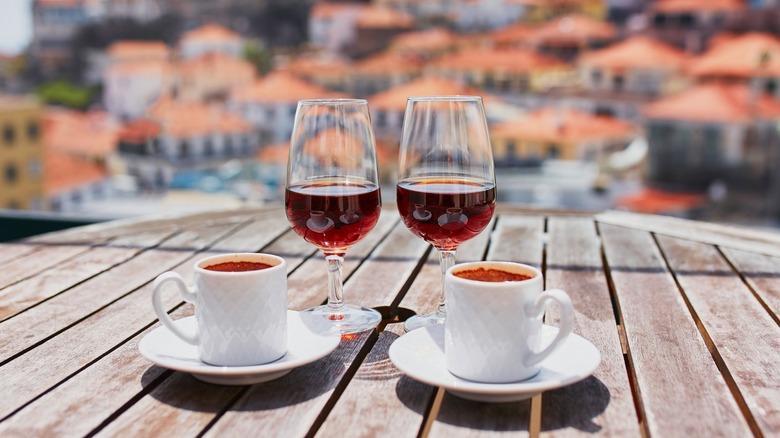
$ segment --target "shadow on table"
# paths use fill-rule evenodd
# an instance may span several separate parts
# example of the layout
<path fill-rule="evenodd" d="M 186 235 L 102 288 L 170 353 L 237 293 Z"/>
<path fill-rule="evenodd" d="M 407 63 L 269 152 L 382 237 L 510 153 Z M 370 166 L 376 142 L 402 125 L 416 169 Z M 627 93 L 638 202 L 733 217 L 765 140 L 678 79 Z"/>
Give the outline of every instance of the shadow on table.
<path fill-rule="evenodd" d="M 548 431 L 566 428 L 573 428 L 585 432 L 592 433 L 600 431 L 602 427 L 593 420 L 603 413 L 609 404 L 611 397 L 609 390 L 598 378 L 591 376 L 584 380 L 563 388 L 542 393 L 542 420 L 541 427 L 542 431 Z"/>

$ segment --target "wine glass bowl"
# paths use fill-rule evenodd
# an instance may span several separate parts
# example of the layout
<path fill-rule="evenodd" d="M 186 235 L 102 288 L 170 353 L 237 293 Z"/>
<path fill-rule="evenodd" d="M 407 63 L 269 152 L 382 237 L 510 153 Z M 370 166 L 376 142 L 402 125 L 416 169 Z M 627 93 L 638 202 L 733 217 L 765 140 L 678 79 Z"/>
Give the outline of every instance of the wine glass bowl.
<path fill-rule="evenodd" d="M 409 230 L 435 247 L 439 252 L 442 275 L 454 264 L 455 252 L 461 243 L 476 236 L 488 226 L 494 213 L 496 198 L 495 172 L 486 119 L 481 98 L 477 96 L 433 96 L 429 97 L 411 97 L 407 101 L 399 159 L 397 191 L 397 206 L 403 222 Z M 446 314 L 443 285 L 436 313 L 409 318 L 405 323 L 406 331 L 428 325 L 443 323 Z"/>
<path fill-rule="evenodd" d="M 382 319 L 377 310 L 343 303 L 343 291 L 341 268 L 346 251 L 365 236 L 377 223 L 381 208 L 381 199 L 378 181 L 375 142 L 366 101 L 361 99 L 317 99 L 300 101 L 297 107 L 288 163 L 285 197 L 285 209 L 288 220 L 296 233 L 323 252 L 328 266 L 328 303 L 304 311 L 303 316 L 328 320 L 343 334 L 360 332 L 375 327 Z"/>

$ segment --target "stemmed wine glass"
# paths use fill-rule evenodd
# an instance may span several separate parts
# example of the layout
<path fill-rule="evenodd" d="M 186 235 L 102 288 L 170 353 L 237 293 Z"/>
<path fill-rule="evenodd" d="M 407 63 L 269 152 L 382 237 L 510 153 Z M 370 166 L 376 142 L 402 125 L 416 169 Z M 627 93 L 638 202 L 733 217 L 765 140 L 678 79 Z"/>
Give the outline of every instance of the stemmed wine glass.
<path fill-rule="evenodd" d="M 442 287 L 438 308 L 433 314 L 411 317 L 404 323 L 407 331 L 430 325 L 443 323 L 445 318 L 444 273 L 454 264 L 456 250 L 461 243 L 478 235 L 489 223 L 494 213 L 496 194 L 494 164 L 482 99 L 478 96 L 432 96 L 409 98 L 406 106 L 399 160 L 397 192 L 397 204 L 400 215 L 406 227 L 438 250 L 442 275 Z"/>
<path fill-rule="evenodd" d="M 365 236 L 376 225 L 381 209 L 381 199 L 379 187 L 374 134 L 372 130 L 367 101 L 360 99 L 318 99 L 298 101 L 292 135 L 286 182 L 285 203 L 287 217 L 295 232 L 325 253 L 328 272 L 328 303 L 304 311 L 302 316 L 328 320 L 343 334 L 360 332 L 375 327 L 382 319 L 378 311 L 369 308 L 344 304 L 341 268 L 346 251 Z"/>

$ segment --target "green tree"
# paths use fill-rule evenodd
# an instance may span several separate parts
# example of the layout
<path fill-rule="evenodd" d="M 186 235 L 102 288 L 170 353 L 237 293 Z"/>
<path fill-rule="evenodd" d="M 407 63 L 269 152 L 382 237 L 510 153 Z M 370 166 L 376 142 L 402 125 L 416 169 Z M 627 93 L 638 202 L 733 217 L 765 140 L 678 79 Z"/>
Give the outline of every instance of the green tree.
<path fill-rule="evenodd" d="M 78 87 L 67 81 L 63 80 L 57 80 L 41 85 L 37 90 L 37 94 L 44 102 L 55 105 L 59 105 L 74 109 L 85 110 L 92 101 L 95 93 L 94 88 Z"/>
<path fill-rule="evenodd" d="M 248 41 L 244 47 L 243 56 L 246 60 L 253 64 L 258 74 L 264 74 L 271 70 L 272 64 L 272 57 L 270 52 L 254 41 Z"/>

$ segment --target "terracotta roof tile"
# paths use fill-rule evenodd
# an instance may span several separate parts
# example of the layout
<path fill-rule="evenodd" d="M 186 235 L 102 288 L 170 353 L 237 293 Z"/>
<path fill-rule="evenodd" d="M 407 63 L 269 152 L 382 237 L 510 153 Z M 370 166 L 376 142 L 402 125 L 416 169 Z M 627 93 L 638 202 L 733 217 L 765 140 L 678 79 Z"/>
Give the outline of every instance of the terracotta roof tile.
<path fill-rule="evenodd" d="M 387 28 L 409 28 L 413 27 L 414 23 L 413 17 L 407 14 L 387 7 L 379 6 L 369 6 L 362 9 L 359 14 L 356 23 L 358 27 L 365 28 L 374 28 L 378 29 Z"/>
<path fill-rule="evenodd" d="M 677 70 L 682 69 L 687 59 L 686 53 L 674 47 L 645 36 L 635 36 L 603 49 L 587 52 L 580 56 L 579 63 L 584 65 L 615 69 L 650 69 Z"/>
<path fill-rule="evenodd" d="M 356 63 L 350 72 L 365 75 L 372 75 L 377 76 L 392 75 L 401 72 L 419 72 L 422 68 L 423 62 L 416 58 L 403 55 L 397 52 L 390 51 L 377 54 Z"/>
<path fill-rule="evenodd" d="M 158 136 L 161 132 L 161 126 L 156 122 L 149 119 L 139 119 L 127 123 L 121 128 L 118 134 L 119 140 L 131 143 L 144 143 Z"/>
<path fill-rule="evenodd" d="M 216 105 L 210 105 L 194 102 L 177 102 L 162 98 L 149 112 L 150 117 L 160 125 L 163 133 L 178 138 L 185 138 L 216 133 L 234 133 L 249 132 L 253 130 L 252 126 L 245 120 L 241 116 L 227 112 L 223 107 Z"/>
<path fill-rule="evenodd" d="M 581 46 L 593 41 L 601 41 L 614 39 L 617 35 L 617 30 L 615 26 L 607 22 L 594 19 L 584 15 L 576 14 L 571 14 L 550 21 L 539 26 L 530 33 L 529 39 L 533 44 L 553 45 L 576 45 Z"/>
<path fill-rule="evenodd" d="M 651 119 L 666 119 L 692 121 L 734 123 L 747 122 L 757 117 L 768 119 L 780 119 L 780 102 L 764 95 L 755 95 L 747 85 L 704 84 L 647 105 L 644 109 L 644 116 Z"/>
<path fill-rule="evenodd" d="M 435 68 L 462 71 L 471 71 L 476 70 L 498 72 L 496 71 L 519 73 L 536 71 L 542 69 L 558 68 L 567 66 L 563 62 L 528 49 L 489 49 L 476 47 L 465 49 L 455 54 L 444 56 L 434 61 L 430 65 Z"/>
<path fill-rule="evenodd" d="M 176 68 L 183 73 L 206 72 L 218 72 L 223 75 L 228 74 L 237 79 L 250 79 L 254 77 L 256 72 L 253 64 L 243 59 L 218 52 L 209 52 L 196 57 L 183 60 L 176 64 Z"/>
<path fill-rule="evenodd" d="M 125 40 L 118 41 L 110 45 L 106 50 L 107 54 L 114 58 L 156 57 L 162 59 L 167 59 L 169 55 L 169 50 L 163 41 L 148 41 Z"/>
<path fill-rule="evenodd" d="M 512 137 L 537 141 L 556 142 L 575 142 L 599 139 L 617 139 L 629 137 L 637 133 L 636 126 L 628 122 L 613 117 L 596 115 L 573 109 L 544 108 L 530 113 L 520 119 L 494 125 L 491 129 L 491 135 L 497 137 Z"/>
<path fill-rule="evenodd" d="M 749 33 L 742 36 L 736 37 L 720 42 L 711 49 L 693 60 L 690 65 L 689 73 L 695 76 L 728 76 L 744 78 L 765 75 L 780 75 L 780 39 L 771 34 L 765 33 Z"/>
<path fill-rule="evenodd" d="M 654 214 L 682 212 L 702 206 L 706 200 L 703 195 L 692 193 L 675 193 L 662 191 L 654 189 L 645 189 L 637 193 L 619 198 L 616 203 L 620 207 L 641 213 Z"/>
<path fill-rule="evenodd" d="M 289 62 L 278 67 L 277 70 L 291 73 L 295 75 L 307 76 L 328 75 L 338 75 L 345 74 L 349 69 L 351 64 L 347 61 L 339 58 L 299 56 Z"/>
<path fill-rule="evenodd" d="M 118 134 L 120 127 L 106 112 L 97 112 L 83 113 L 76 111 L 57 109 L 45 109 L 43 115 L 43 141 L 47 148 L 85 157 L 103 158 L 115 151 Z"/>
<path fill-rule="evenodd" d="M 391 49 L 399 51 L 427 51 L 446 50 L 455 46 L 459 42 L 459 37 L 455 34 L 444 28 L 433 28 L 422 31 L 406 32 L 394 38 L 391 43 Z"/>
<path fill-rule="evenodd" d="M 180 42 L 201 41 L 231 41 L 242 40 L 242 36 L 237 33 L 220 25 L 212 23 L 209 23 L 190 31 L 185 32 L 181 37 Z"/>
<path fill-rule="evenodd" d="M 320 1 L 311 6 L 310 17 L 314 18 L 325 19 L 331 18 L 342 13 L 343 12 L 353 10 L 355 11 L 360 10 L 367 6 L 363 4 L 349 3 L 333 3 L 322 1 Z"/>
<path fill-rule="evenodd" d="M 138 60 L 134 61 L 128 61 L 116 63 L 109 66 L 106 70 L 105 74 L 110 75 L 124 75 L 147 74 L 154 74 L 164 76 L 172 74 L 175 68 L 173 64 L 168 61 L 162 60 Z"/>
<path fill-rule="evenodd" d="M 309 83 L 295 77 L 289 73 L 277 71 L 269 74 L 255 81 L 253 84 L 235 89 L 232 93 L 232 98 L 238 101 L 249 101 L 271 103 L 277 103 L 281 102 L 296 103 L 300 99 L 345 97 L 342 93 L 337 93 Z"/>
<path fill-rule="evenodd" d="M 261 148 L 256 155 L 256 159 L 262 162 L 280 164 L 286 164 L 288 160 L 290 143 L 288 142 L 271 145 Z M 382 141 L 376 141 L 377 162 L 382 163 L 387 163 L 397 159 L 397 151 Z M 336 135 L 334 130 L 328 130 L 315 137 L 316 141 L 312 141 L 311 144 L 320 143 L 331 143 L 334 141 L 343 141 L 342 139 L 330 138 Z M 362 152 L 362 147 L 356 144 L 348 145 L 355 149 L 359 148 Z M 362 156 L 362 153 L 354 153 L 349 155 L 355 157 Z"/>
<path fill-rule="evenodd" d="M 742 10 L 745 6 L 743 0 L 658 0 L 651 5 L 652 10 L 659 12 L 673 13 L 694 12 L 732 11 Z"/>
<path fill-rule="evenodd" d="M 43 175 L 44 191 L 47 196 L 51 196 L 63 192 L 101 181 L 107 177 L 107 172 L 105 168 L 88 160 L 76 157 L 67 152 L 52 148 L 46 148 L 43 155 Z"/>
<path fill-rule="evenodd" d="M 372 110 L 376 110 L 405 111 L 407 98 L 413 96 L 457 95 L 483 95 L 483 101 L 486 106 L 491 100 L 496 99 L 492 96 L 487 96 L 479 90 L 464 86 L 457 82 L 446 79 L 435 77 L 423 77 L 418 79 L 388 90 L 378 93 L 368 98 L 369 105 Z"/>
<path fill-rule="evenodd" d="M 516 45 L 526 43 L 528 39 L 535 29 L 533 26 L 522 23 L 518 23 L 489 32 L 484 36 L 495 45 L 501 46 Z"/>

